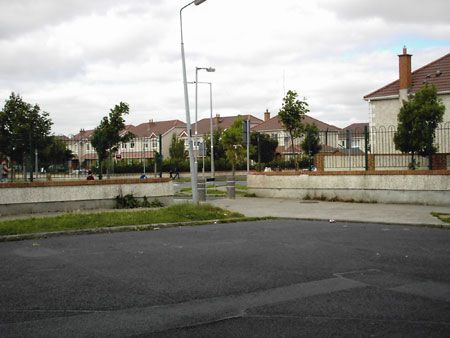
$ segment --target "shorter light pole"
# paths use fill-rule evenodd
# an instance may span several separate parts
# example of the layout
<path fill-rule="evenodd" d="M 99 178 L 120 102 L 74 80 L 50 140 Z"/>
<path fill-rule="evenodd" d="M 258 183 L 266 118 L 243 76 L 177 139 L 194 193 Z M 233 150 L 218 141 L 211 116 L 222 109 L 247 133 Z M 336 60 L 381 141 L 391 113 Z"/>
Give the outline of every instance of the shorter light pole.
<path fill-rule="evenodd" d="M 215 179 L 215 175 L 214 154 L 214 147 L 213 130 L 214 132 L 213 125 L 213 111 L 212 90 L 212 83 L 210 82 L 201 82 L 191 81 L 193 82 L 188 82 L 188 84 L 208 84 L 210 88 L 210 144 L 211 142 L 210 146 L 211 156 L 210 154 L 211 160 L 211 177 Z"/>

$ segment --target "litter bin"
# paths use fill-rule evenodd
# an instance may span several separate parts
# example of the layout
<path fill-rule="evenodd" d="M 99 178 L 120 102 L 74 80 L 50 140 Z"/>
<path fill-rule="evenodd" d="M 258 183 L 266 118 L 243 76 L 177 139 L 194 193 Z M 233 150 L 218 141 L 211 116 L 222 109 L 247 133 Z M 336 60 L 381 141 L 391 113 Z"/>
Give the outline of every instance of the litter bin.
<path fill-rule="evenodd" d="M 232 177 L 227 177 L 227 183 L 226 187 L 227 191 L 227 197 L 231 199 L 235 199 L 235 182 L 234 177 L 230 176 Z"/>
<path fill-rule="evenodd" d="M 201 180 L 199 180 L 197 184 L 198 190 L 198 195 L 199 201 L 206 201 L 206 185 L 205 181 Z"/>

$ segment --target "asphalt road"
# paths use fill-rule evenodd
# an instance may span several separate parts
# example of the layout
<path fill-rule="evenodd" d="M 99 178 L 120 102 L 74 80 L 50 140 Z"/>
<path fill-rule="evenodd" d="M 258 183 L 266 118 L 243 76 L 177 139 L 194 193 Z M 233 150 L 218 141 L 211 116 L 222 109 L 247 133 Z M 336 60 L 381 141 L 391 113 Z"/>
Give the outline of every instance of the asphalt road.
<path fill-rule="evenodd" d="M 260 337 L 371 336 L 450 337 L 450 231 L 412 227 L 348 223 L 335 223 L 289 220 L 268 221 L 175 228 L 156 231 L 61 237 L 42 240 L 0 243 L 0 337 L 74 337 L 85 336 L 108 337 Z"/>

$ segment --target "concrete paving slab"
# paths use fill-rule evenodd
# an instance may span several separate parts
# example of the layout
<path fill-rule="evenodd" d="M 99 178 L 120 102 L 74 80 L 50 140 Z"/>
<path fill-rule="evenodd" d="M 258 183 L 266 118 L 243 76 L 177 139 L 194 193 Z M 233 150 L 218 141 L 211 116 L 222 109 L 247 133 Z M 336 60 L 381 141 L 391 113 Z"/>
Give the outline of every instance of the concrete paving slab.
<path fill-rule="evenodd" d="M 262 198 L 238 198 L 234 199 L 216 199 L 209 202 L 219 207 L 239 212 L 249 217 L 279 217 L 305 219 L 345 221 L 358 222 L 415 225 L 427 225 L 443 227 L 450 227 L 450 224 L 443 222 L 430 214 L 433 212 L 450 213 L 450 207 L 400 204 L 353 203 L 309 201 L 290 199 Z"/>

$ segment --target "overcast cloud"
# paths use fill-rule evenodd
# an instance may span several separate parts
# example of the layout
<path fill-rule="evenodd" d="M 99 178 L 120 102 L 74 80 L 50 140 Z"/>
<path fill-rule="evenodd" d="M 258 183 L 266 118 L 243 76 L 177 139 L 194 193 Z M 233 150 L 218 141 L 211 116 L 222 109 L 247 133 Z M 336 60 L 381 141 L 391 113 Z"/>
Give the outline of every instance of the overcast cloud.
<path fill-rule="evenodd" d="M 200 6 L 190 6 L 183 13 L 187 68 L 189 80 L 194 80 L 196 66 L 213 66 L 218 70 L 214 73 L 199 72 L 199 81 L 213 81 L 215 113 L 226 115 L 251 113 L 262 118 L 265 108 L 276 114 L 280 108 L 284 90 L 294 89 L 310 103 L 311 115 L 329 123 L 343 127 L 351 123 L 368 120 L 368 107 L 362 96 L 398 78 L 397 55 L 405 44 L 413 55 L 413 70 L 450 52 L 450 2 L 443 0 L 415 1 L 388 1 L 324 0 L 308 1 L 284 0 L 279 2 L 268 0 L 208 0 Z M 12 91 L 20 93 L 27 102 L 39 104 L 53 119 L 55 133 L 75 134 L 82 128 L 94 128 L 113 105 L 121 101 L 129 102 L 131 110 L 126 123 L 138 124 L 149 120 L 185 119 L 180 54 L 179 9 L 188 2 L 175 0 L 64 0 L 0 0 L 0 99 L 4 102 Z M 200 85 L 199 118 L 209 116 L 208 88 Z M 193 108 L 193 88 L 190 88 L 190 101 Z"/>

